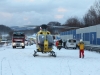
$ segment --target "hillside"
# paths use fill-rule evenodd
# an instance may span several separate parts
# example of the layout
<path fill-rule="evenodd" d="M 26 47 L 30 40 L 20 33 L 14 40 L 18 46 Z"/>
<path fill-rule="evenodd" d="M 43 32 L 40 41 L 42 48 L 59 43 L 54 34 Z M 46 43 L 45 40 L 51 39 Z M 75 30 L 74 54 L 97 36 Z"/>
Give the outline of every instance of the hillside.
<path fill-rule="evenodd" d="M 0 25 L 0 34 L 6 34 L 13 31 L 11 28 L 4 25 Z"/>

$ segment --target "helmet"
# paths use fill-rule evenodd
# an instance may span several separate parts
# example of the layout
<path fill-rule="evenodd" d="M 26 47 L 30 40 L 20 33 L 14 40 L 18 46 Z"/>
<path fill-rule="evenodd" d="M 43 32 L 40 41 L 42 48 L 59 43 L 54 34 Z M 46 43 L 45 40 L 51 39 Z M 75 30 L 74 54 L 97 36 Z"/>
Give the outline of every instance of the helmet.
<path fill-rule="evenodd" d="M 84 40 L 80 39 L 80 43 L 81 42 Z"/>

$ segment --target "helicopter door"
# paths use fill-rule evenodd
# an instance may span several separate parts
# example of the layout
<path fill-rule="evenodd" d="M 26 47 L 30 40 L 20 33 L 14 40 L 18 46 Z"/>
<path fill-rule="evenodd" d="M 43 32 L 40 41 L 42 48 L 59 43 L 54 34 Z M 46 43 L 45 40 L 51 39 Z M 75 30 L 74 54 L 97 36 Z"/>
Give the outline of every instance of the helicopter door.
<path fill-rule="evenodd" d="M 53 46 L 52 45 L 54 44 L 53 37 L 52 35 L 47 35 L 47 38 L 49 45 Z"/>
<path fill-rule="evenodd" d="M 38 36 L 38 43 L 42 45 L 44 44 L 45 36 L 41 34 Z"/>

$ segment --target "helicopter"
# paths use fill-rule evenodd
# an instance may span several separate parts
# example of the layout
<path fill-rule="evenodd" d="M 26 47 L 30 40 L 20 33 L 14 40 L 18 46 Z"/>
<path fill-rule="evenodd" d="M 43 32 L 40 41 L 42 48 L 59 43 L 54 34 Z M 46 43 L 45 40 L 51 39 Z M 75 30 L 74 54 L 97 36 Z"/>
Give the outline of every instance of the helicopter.
<path fill-rule="evenodd" d="M 38 52 L 45 53 L 50 53 L 50 56 L 56 57 L 56 54 L 53 50 L 54 41 L 53 38 L 54 36 L 51 35 L 50 31 L 47 30 L 48 27 L 52 28 L 65 29 L 77 28 L 79 27 L 75 27 L 61 26 L 53 26 L 51 25 L 49 26 L 45 24 L 40 25 L 42 26 L 28 25 L 29 26 L 25 25 L 25 27 L 40 27 L 40 31 L 37 32 L 36 37 L 36 50 L 34 50 L 34 54 L 33 55 L 34 57 L 39 55 L 37 54 Z M 60 46 L 60 48 L 61 48 L 61 47 Z"/>
<path fill-rule="evenodd" d="M 46 53 L 50 53 L 50 56 L 56 57 L 56 54 L 53 50 L 54 40 L 53 42 L 53 37 L 50 32 L 50 31 L 47 30 L 47 25 L 43 24 L 42 26 L 41 24 L 40 31 L 37 32 L 36 37 L 36 50 L 34 50 L 34 54 L 33 55 L 34 57 L 37 56 L 37 52 Z"/>

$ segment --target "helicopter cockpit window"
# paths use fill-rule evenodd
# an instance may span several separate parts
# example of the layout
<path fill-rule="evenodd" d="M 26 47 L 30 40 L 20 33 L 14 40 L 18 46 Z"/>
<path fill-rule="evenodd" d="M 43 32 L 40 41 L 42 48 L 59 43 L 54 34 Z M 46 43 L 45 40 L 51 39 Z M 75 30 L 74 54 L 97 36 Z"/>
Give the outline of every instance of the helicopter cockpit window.
<path fill-rule="evenodd" d="M 38 36 L 38 43 L 43 44 L 45 39 L 45 36 L 41 34 L 41 35 Z"/>
<path fill-rule="evenodd" d="M 54 43 L 52 35 L 47 35 L 47 39 L 50 44 L 53 44 Z"/>

